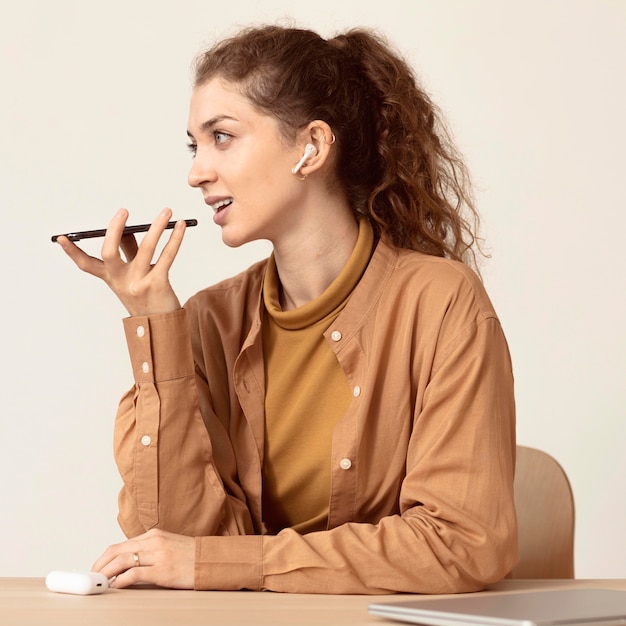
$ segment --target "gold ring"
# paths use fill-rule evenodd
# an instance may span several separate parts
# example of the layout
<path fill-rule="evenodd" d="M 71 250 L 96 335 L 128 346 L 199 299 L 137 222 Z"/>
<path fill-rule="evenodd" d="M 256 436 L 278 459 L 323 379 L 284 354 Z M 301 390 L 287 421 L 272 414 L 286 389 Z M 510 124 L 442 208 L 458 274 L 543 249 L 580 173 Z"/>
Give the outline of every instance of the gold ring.
<path fill-rule="evenodd" d="M 137 552 L 133 553 L 134 565 L 134 567 L 138 567 L 140 566 L 140 562 L 139 557 Z"/>

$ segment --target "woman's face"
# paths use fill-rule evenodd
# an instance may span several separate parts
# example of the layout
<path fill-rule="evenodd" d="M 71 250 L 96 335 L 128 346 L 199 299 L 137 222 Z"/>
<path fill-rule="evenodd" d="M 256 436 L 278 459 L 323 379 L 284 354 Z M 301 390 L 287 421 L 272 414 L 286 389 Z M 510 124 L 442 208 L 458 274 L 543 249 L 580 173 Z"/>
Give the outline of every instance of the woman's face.
<path fill-rule="evenodd" d="M 217 77 L 195 88 L 191 99 L 188 132 L 194 159 L 188 178 L 189 184 L 200 189 L 217 225 L 221 227 L 223 241 L 230 246 L 238 246 L 255 239 L 267 239 L 273 242 L 285 234 L 297 215 L 294 205 L 302 200 L 304 186 L 290 171 L 301 157 L 302 146 L 289 147 L 274 118 L 259 112 L 235 86 Z"/>

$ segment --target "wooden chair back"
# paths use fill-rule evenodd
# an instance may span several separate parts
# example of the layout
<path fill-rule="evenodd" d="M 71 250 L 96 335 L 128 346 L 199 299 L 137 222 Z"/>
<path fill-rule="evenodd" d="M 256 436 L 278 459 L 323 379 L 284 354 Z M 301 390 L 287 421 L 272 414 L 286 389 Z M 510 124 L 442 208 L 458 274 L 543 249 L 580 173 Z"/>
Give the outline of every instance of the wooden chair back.
<path fill-rule="evenodd" d="M 517 458 L 514 485 L 515 500 L 518 519 L 518 531 L 520 562 L 511 573 L 510 578 L 563 579 L 574 578 L 574 534 L 575 520 L 574 497 L 568 477 L 559 463 L 550 455 L 540 450 L 523 446 L 517 446 Z"/>

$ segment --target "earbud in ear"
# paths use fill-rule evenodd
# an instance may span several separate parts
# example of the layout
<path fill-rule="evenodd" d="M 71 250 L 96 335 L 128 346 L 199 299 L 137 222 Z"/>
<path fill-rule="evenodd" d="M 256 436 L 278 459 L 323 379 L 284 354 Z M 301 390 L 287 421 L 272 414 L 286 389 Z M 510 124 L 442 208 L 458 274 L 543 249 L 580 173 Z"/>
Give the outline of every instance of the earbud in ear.
<path fill-rule="evenodd" d="M 305 163 L 308 159 L 317 154 L 317 149 L 313 144 L 307 143 L 305 146 L 304 154 L 300 160 L 292 169 L 292 174 L 297 174 L 301 168 Z"/>

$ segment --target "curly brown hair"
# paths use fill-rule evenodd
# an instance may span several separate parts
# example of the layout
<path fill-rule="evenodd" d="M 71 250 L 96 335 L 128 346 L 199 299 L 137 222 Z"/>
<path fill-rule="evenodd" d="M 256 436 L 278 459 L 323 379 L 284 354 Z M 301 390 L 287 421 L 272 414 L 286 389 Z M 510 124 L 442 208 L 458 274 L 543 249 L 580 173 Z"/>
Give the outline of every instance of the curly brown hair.
<path fill-rule="evenodd" d="M 194 85 L 198 86 L 217 76 L 238 85 L 257 109 L 278 118 L 284 136 L 294 139 L 298 129 L 317 119 L 328 123 L 336 136 L 338 153 L 336 174 L 355 212 L 367 215 L 380 233 L 385 233 L 395 246 L 453 259 L 476 266 L 478 215 L 474 208 L 468 171 L 445 126 L 438 109 L 419 85 L 411 68 L 383 37 L 371 30 L 353 29 L 328 40 L 309 30 L 272 25 L 245 29 L 233 37 L 223 40 L 196 58 L 194 66 Z"/>

